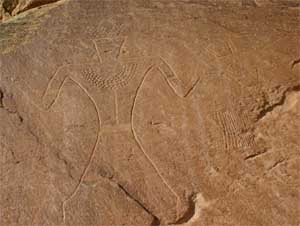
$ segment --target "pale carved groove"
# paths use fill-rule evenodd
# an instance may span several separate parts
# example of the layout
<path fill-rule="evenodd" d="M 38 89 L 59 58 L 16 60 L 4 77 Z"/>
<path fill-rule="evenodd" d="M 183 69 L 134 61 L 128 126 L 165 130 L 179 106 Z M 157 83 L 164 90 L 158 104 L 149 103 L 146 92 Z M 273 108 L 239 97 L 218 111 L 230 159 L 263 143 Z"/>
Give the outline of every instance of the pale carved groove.
<path fill-rule="evenodd" d="M 247 133 L 249 129 L 248 126 L 249 126 L 249 122 L 250 120 L 246 117 L 248 116 L 238 115 L 233 112 L 227 111 L 223 112 L 217 112 L 214 114 L 214 118 L 219 126 L 223 136 L 222 135 L 222 140 L 220 144 L 217 146 L 224 148 L 228 150 L 234 148 L 248 148 L 254 146 L 254 137 L 250 134 Z"/>
<path fill-rule="evenodd" d="M 96 150 L 98 144 L 100 139 L 100 135 L 101 121 L 100 112 L 96 103 L 94 99 L 82 85 L 74 80 L 71 80 L 74 82 L 82 89 L 92 102 L 97 113 L 98 123 L 98 128 L 97 137 L 91 153 L 87 164 L 84 169 L 83 172 L 80 177 L 79 182 L 76 186 L 74 190 L 69 197 L 68 197 L 64 200 L 62 204 L 63 216 L 63 220 L 65 223 L 65 205 L 75 196 L 81 185 L 87 172 L 92 161 L 94 157 Z"/>
<path fill-rule="evenodd" d="M 87 68 L 82 71 L 83 76 L 93 85 L 101 89 L 118 89 L 127 86 L 132 78 L 133 78 L 135 74 L 136 64 L 129 64 L 122 67 L 122 71 L 112 77 L 104 78 L 99 74 L 96 72 L 91 68 Z"/>

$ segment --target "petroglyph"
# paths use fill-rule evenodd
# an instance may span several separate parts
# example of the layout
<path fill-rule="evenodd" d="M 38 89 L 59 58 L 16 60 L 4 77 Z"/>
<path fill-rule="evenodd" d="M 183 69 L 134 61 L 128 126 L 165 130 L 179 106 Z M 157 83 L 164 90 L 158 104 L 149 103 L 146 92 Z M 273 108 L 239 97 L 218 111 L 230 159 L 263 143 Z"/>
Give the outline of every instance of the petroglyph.
<path fill-rule="evenodd" d="M 224 112 L 217 112 L 214 114 L 214 118 L 217 124 L 222 132 L 222 138 L 221 143 L 218 144 L 219 147 L 224 148 L 229 150 L 235 148 L 248 148 L 253 146 L 254 144 L 254 139 L 252 135 L 247 133 L 249 128 L 249 119 L 247 119 L 247 117 L 239 115 L 233 112 L 226 111 Z"/>
<path fill-rule="evenodd" d="M 116 89 L 124 87 L 128 84 L 133 77 L 135 73 L 135 69 L 137 65 L 135 63 L 123 66 L 122 71 L 112 77 L 108 76 L 102 76 L 100 73 L 102 72 L 98 72 L 98 73 L 91 68 L 89 68 L 83 69 L 82 73 L 85 78 L 92 84 L 101 89 Z"/>
<path fill-rule="evenodd" d="M 55 103 L 67 79 L 69 79 L 78 85 L 85 93 L 89 97 L 93 104 L 98 116 L 98 135 L 85 167 L 74 190 L 70 194 L 63 202 L 62 206 L 63 212 L 63 221 L 65 221 L 65 209 L 67 204 L 76 194 L 83 181 L 96 152 L 101 135 L 110 131 L 119 131 L 119 114 L 121 114 L 118 102 L 119 91 L 124 92 L 135 92 L 131 101 L 133 106 L 127 109 L 130 113 L 131 117 L 130 121 L 126 121 L 124 125 L 126 128 L 126 123 L 131 124 L 131 131 L 136 144 L 146 158 L 152 166 L 166 187 L 176 199 L 176 218 L 180 211 L 181 200 L 178 194 L 169 184 L 155 163 L 147 153 L 138 137 L 133 124 L 134 107 L 138 93 L 150 71 L 154 69 L 158 69 L 162 72 L 161 75 L 166 79 L 167 83 L 171 88 L 175 94 L 183 98 L 188 96 L 200 80 L 198 78 L 187 91 L 183 90 L 182 86 L 179 79 L 176 74 L 165 61 L 160 58 L 148 57 L 140 68 L 140 63 L 128 63 L 122 66 L 120 62 L 116 60 L 119 56 L 119 51 L 115 50 L 121 48 L 115 45 L 119 43 L 123 44 L 123 42 L 110 43 L 116 39 L 105 39 L 104 51 L 101 47 L 96 47 L 97 54 L 102 51 L 104 56 L 100 54 L 101 64 L 88 64 L 68 65 L 58 68 L 54 75 L 49 82 L 47 89 L 43 97 L 44 105 L 49 110 Z M 104 92 L 109 94 L 114 102 L 111 109 L 102 109 L 110 106 L 104 107 L 100 101 Z M 102 121 L 104 111 L 114 116 L 109 124 Z M 138 78 L 139 83 L 131 82 L 134 77 Z M 121 68 L 121 72 L 114 74 L 117 68 Z M 134 62 L 135 59 L 131 59 L 126 62 Z M 110 65 L 114 63 L 116 68 Z M 105 129 L 108 125 L 111 129 Z M 111 61 L 107 61 L 108 57 Z"/>
<path fill-rule="evenodd" d="M 45 0 L 0 0 L 0 154 L 0 225 L 21 226 L 27 225 L 92 226 L 123 225 L 163 226 L 172 225 L 190 226 L 237 225 L 299 225 L 299 153 L 300 147 L 299 132 L 299 54 L 300 50 L 299 5 L 296 0 L 277 1 L 273 0 L 251 0 L 155 1 L 133 0 L 127 1 Z"/>

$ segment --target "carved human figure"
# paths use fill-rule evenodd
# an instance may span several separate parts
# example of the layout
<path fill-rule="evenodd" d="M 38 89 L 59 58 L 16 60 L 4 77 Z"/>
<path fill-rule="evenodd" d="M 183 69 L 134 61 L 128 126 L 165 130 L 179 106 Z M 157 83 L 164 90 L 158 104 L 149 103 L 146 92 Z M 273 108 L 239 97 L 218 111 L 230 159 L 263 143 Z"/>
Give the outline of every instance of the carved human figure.
<path fill-rule="evenodd" d="M 44 106 L 48 109 L 54 104 L 59 95 L 60 91 L 68 79 L 75 83 L 83 90 L 93 103 L 98 116 L 98 131 L 97 138 L 89 157 L 88 162 L 75 188 L 63 202 L 63 216 L 65 219 L 65 209 L 68 202 L 72 200 L 83 183 L 91 178 L 95 179 L 94 173 L 94 168 L 100 165 L 109 165 L 108 168 L 112 168 L 113 173 L 112 177 L 119 181 L 123 181 L 122 187 L 131 192 L 136 199 L 141 200 L 142 204 L 163 219 L 176 219 L 180 218 L 180 208 L 182 199 L 169 184 L 167 180 L 163 174 L 153 161 L 142 145 L 136 133 L 132 123 L 134 115 L 133 111 L 137 94 L 140 88 L 142 87 L 147 76 L 158 72 L 162 75 L 173 90 L 176 95 L 183 98 L 188 95 L 197 80 L 188 88 L 184 87 L 181 81 L 176 74 L 166 62 L 160 57 L 127 58 L 121 56 L 123 52 L 126 52 L 125 47 L 127 43 L 125 38 L 109 38 L 94 41 L 100 63 L 78 64 L 72 64 L 60 67 L 52 78 L 49 83 L 43 99 Z M 170 58 L 176 53 L 171 53 Z M 134 154 L 133 158 L 129 157 Z M 161 212 L 163 208 L 165 212 Z"/>

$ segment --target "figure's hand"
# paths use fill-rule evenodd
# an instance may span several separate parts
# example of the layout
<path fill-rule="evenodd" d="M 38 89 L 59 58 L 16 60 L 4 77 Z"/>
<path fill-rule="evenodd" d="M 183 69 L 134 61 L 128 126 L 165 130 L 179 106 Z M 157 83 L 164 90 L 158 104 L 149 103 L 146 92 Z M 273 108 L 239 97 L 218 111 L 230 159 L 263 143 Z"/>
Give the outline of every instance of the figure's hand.
<path fill-rule="evenodd" d="M 178 96 L 182 98 L 184 98 L 188 96 L 196 86 L 199 81 L 199 77 L 195 77 L 189 86 L 185 86 L 181 80 L 180 80 L 176 74 L 177 73 L 173 71 L 168 64 L 161 59 L 158 62 L 157 66 L 158 68 L 164 76 L 170 86 L 176 94 Z"/>
<path fill-rule="evenodd" d="M 49 110 L 53 105 L 55 101 L 56 97 L 56 94 L 52 91 L 54 90 L 47 90 L 45 94 L 42 99 L 42 106 L 45 110 Z"/>
<path fill-rule="evenodd" d="M 53 105 L 58 97 L 60 91 L 62 87 L 68 76 L 68 69 L 65 67 L 61 67 L 59 68 L 58 68 L 52 79 L 49 82 L 46 90 L 44 95 L 42 99 L 42 106 L 45 110 L 49 110 Z"/>

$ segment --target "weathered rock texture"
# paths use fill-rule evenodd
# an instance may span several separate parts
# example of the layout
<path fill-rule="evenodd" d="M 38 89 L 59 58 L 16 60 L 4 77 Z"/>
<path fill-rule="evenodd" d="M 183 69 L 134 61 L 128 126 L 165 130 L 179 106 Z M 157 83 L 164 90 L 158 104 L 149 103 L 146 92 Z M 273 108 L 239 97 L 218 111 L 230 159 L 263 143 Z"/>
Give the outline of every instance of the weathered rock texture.
<path fill-rule="evenodd" d="M 0 186 L 0 226 L 7 226 L 91 226 L 126 225 L 243 226 L 247 225 L 292 226 L 300 225 L 300 58 L 300 2 L 295 0 L 265 0 L 219 1 L 215 0 L 141 1 L 76 0 L 52 1 L 2 0 L 0 31 Z"/>

